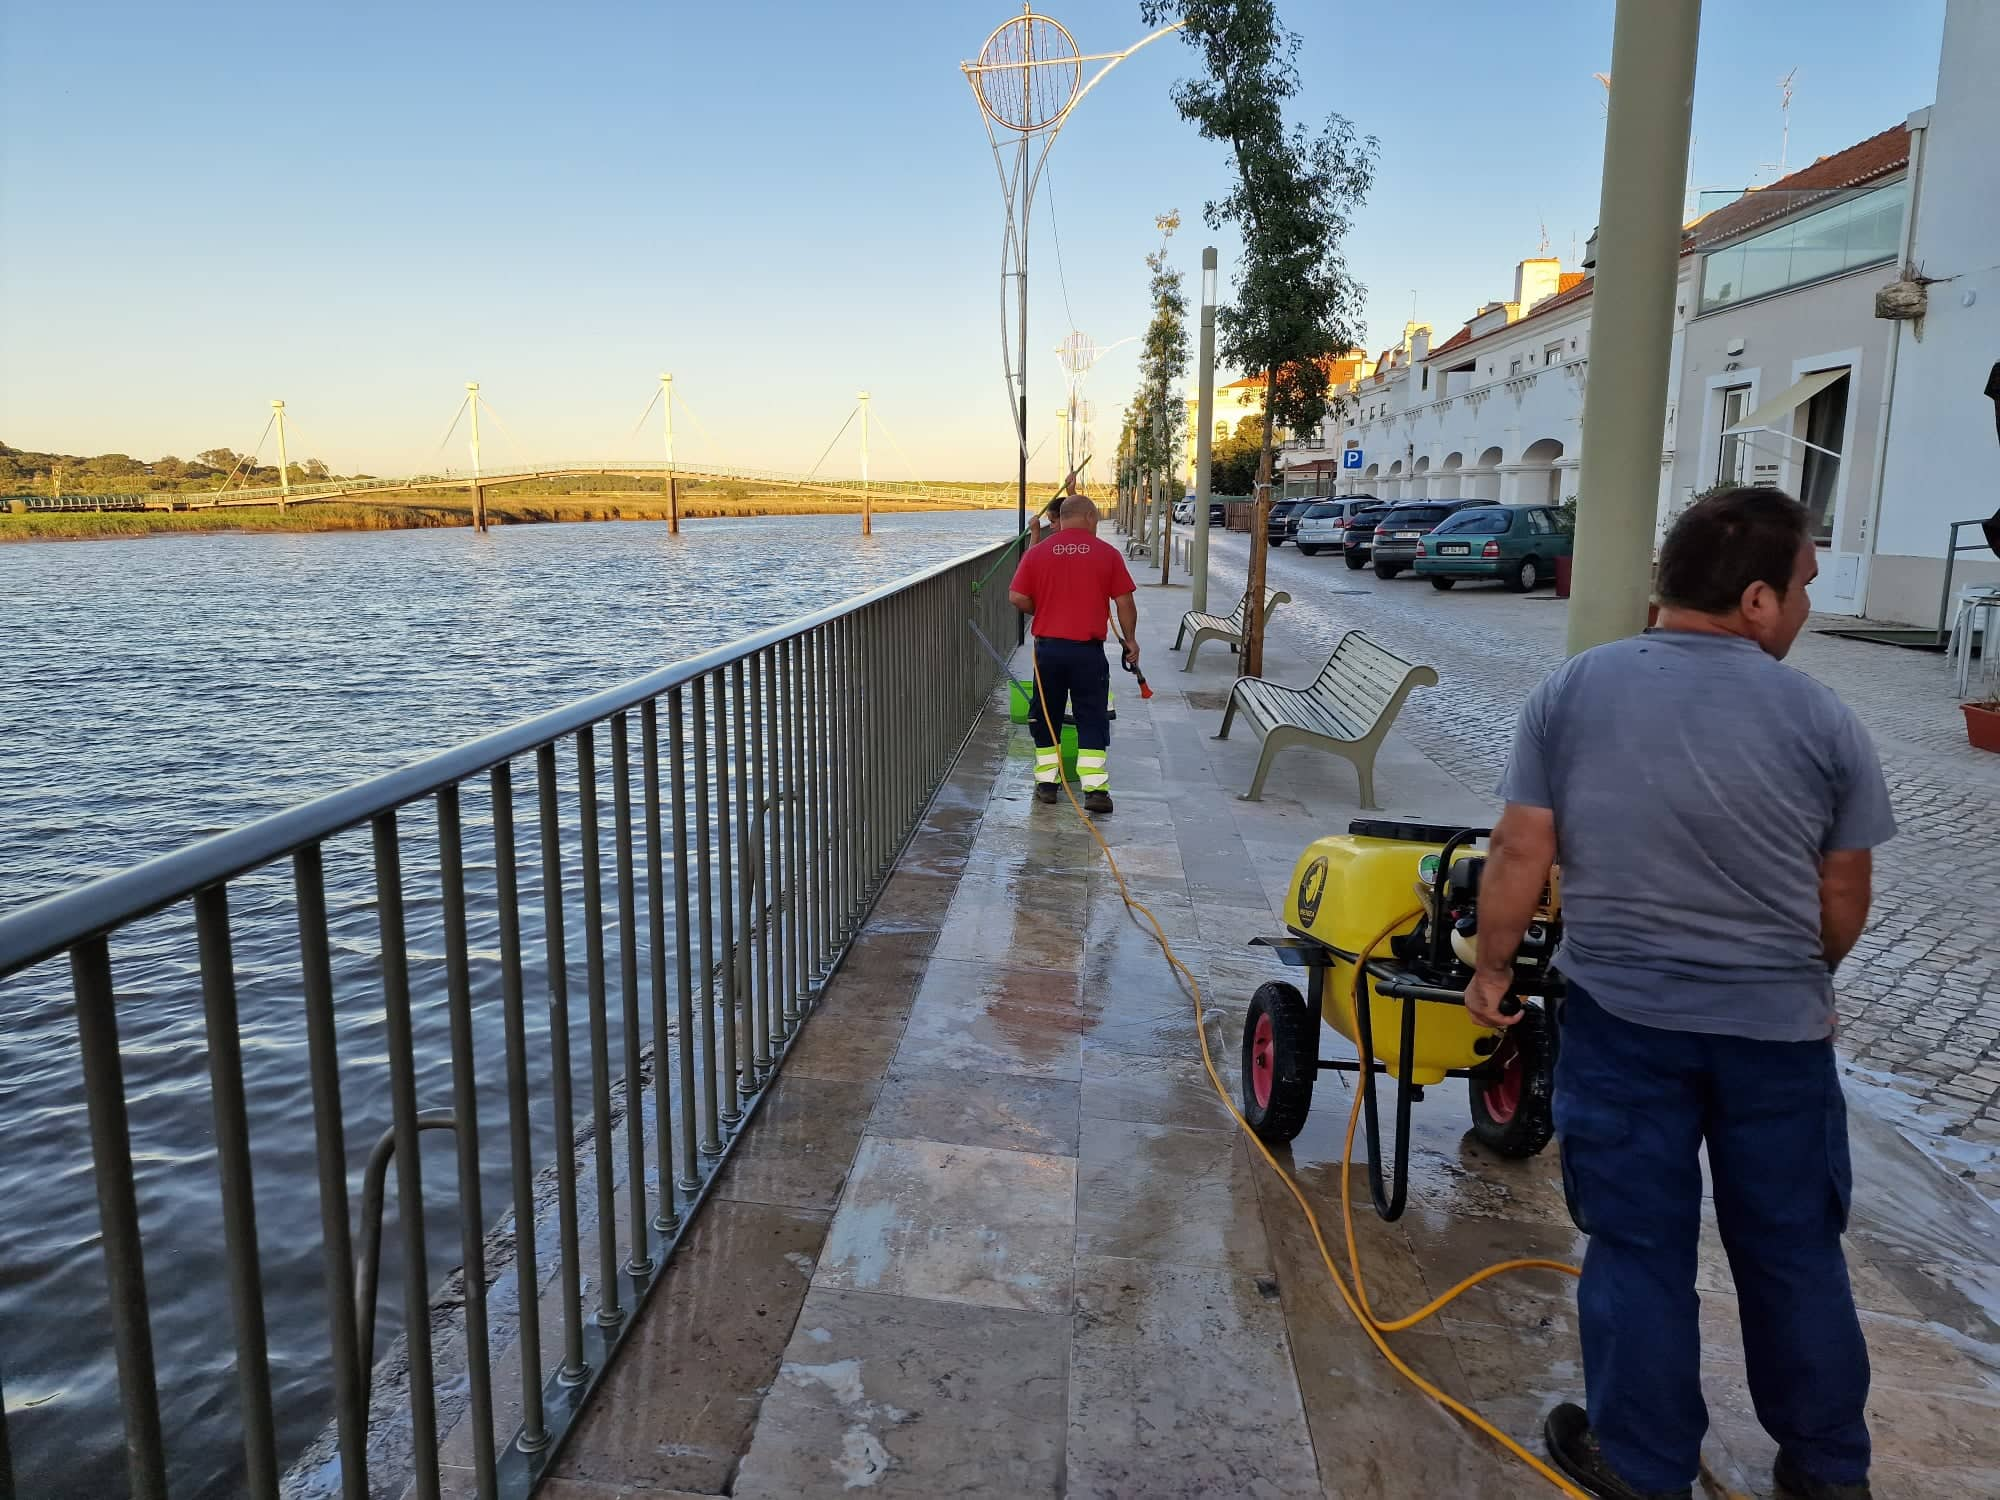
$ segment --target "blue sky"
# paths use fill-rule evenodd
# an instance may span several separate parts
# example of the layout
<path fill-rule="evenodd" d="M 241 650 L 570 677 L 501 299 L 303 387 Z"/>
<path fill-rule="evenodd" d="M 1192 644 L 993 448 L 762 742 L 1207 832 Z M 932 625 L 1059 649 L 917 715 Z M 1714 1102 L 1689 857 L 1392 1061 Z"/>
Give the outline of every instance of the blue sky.
<path fill-rule="evenodd" d="M 863 8 L 790 0 L 687 4 L 345 3 L 292 7 L 8 0 L 0 45 L 0 437 L 17 447 L 154 456 L 254 443 L 276 395 L 294 418 L 293 454 L 378 473 L 465 462 L 461 440 L 438 447 L 467 379 L 479 379 L 503 424 L 487 424 L 487 463 L 657 453 L 658 431 L 631 432 L 663 368 L 703 424 L 678 419 L 681 457 L 805 469 L 868 387 L 885 431 L 927 475 L 977 477 L 1011 473 L 1012 440 L 998 347 L 1000 198 L 979 116 L 957 66 L 1010 11 L 1005 0 L 890 0 Z M 1291 0 L 1287 17 L 1306 36 L 1301 118 L 1339 109 L 1382 140 L 1379 182 L 1348 247 L 1351 267 L 1367 286 L 1370 347 L 1393 341 L 1413 306 L 1445 336 L 1481 301 L 1509 294 L 1513 263 L 1547 241 L 1567 265 L 1596 219 L 1611 0 L 1436 0 L 1420 5 Z M 1078 110 L 1055 149 L 1032 256 L 1031 424 L 1048 431 L 1062 392 L 1054 346 L 1072 322 L 1104 343 L 1141 331 L 1155 215 L 1182 211 L 1174 255 L 1193 272 L 1207 234 L 1199 209 L 1224 186 L 1225 160 L 1176 117 L 1166 93 L 1194 55 L 1171 38 L 1125 62 Z M 1796 67 L 1789 162 L 1844 148 L 1931 101 L 1944 0 L 1902 0 L 1890 26 L 1879 0 L 1709 0 L 1698 76 L 1692 178 L 1697 187 L 1770 181 L 1779 146 L 1778 79 Z M 1045 0 L 1088 51 L 1114 50 L 1143 35 L 1134 0 Z M 1099 364 L 1088 389 L 1108 430 L 1136 380 L 1129 346 Z M 907 473 L 897 449 L 878 438 L 875 474 Z M 826 468 L 855 470 L 853 433 Z"/>

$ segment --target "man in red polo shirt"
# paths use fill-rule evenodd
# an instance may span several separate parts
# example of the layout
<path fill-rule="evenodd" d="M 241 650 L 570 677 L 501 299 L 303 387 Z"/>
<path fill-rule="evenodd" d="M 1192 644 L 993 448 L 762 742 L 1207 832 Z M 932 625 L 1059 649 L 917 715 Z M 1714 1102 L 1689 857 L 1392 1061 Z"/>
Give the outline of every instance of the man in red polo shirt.
<path fill-rule="evenodd" d="M 1028 716 L 1036 751 L 1036 797 L 1045 804 L 1057 801 L 1061 753 L 1058 735 L 1067 709 L 1077 726 L 1077 770 L 1087 812 L 1108 816 L 1114 809 L 1108 788 L 1109 668 L 1104 649 L 1109 611 L 1115 604 L 1127 663 L 1137 664 L 1135 584 L 1118 550 L 1095 535 L 1100 513 L 1088 497 L 1070 496 L 1063 501 L 1055 533 L 1026 552 L 1010 584 L 1010 601 L 1031 618 L 1037 681 Z"/>

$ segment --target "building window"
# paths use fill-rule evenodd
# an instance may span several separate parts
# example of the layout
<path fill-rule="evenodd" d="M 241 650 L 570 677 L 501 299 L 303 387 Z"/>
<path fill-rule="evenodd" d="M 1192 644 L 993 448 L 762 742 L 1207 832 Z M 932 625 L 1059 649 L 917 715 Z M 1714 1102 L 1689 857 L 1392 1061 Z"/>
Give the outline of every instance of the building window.
<path fill-rule="evenodd" d="M 1544 365 L 1551 365 L 1562 362 L 1563 356 L 1563 344 L 1559 341 L 1547 345 L 1543 359 Z"/>
<path fill-rule="evenodd" d="M 1810 513 L 1815 541 L 1824 547 L 1832 544 L 1838 472 L 1846 422 L 1849 380 L 1844 378 L 1835 381 L 1808 400 L 1803 415 L 1805 448 L 1799 497 Z"/>
<path fill-rule="evenodd" d="M 1428 390 L 1430 382 L 1430 371 L 1427 366 L 1421 373 L 1421 389 Z"/>
<path fill-rule="evenodd" d="M 1512 359 L 1510 363 L 1510 377 L 1522 374 L 1523 363 L 1521 358 L 1517 356 Z"/>
<path fill-rule="evenodd" d="M 1900 181 L 1841 201 L 1703 257 L 1700 313 L 1895 259 L 1899 250 L 1907 193 L 1906 181 Z"/>
<path fill-rule="evenodd" d="M 1741 422 L 1749 409 L 1750 386 L 1746 385 L 1725 388 L 1722 392 L 1721 423 L 1722 436 L 1716 478 L 1718 483 L 1744 483 L 1743 469 L 1747 447 L 1746 437 L 1729 435 L 1729 430 Z"/>

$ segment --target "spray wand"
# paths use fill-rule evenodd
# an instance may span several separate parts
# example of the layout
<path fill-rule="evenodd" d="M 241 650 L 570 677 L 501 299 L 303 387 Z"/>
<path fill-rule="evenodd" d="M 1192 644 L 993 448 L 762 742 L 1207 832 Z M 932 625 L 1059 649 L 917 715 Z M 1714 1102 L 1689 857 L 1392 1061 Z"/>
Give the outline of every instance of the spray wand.
<path fill-rule="evenodd" d="M 976 596 L 1014 550 L 1032 534 L 1033 526 L 1032 520 L 1030 526 L 1019 533 L 1008 545 L 985 575 L 973 583 L 971 591 Z M 1071 483 L 1090 461 L 1090 455 L 1086 455 L 1066 476 L 1064 482 L 1037 513 L 1038 516 L 1055 505 L 1057 501 L 1066 498 Z"/>

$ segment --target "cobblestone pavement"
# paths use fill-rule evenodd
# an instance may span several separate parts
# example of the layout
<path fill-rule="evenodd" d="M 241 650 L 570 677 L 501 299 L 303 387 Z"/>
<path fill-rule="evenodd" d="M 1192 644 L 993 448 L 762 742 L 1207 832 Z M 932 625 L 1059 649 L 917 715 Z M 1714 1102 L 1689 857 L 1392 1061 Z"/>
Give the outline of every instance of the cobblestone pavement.
<path fill-rule="evenodd" d="M 1990 1199 L 2000 1199 L 2000 758 L 1968 747 L 1943 657 L 1818 634 L 1820 628 L 1845 622 L 1816 616 L 1789 661 L 1832 687 L 1862 716 L 1881 755 L 1900 826 L 1899 835 L 1879 852 L 1872 924 L 1840 973 L 1841 1044 L 1857 1084 L 1879 1088 L 1882 1112 L 1909 1126 Z M 1437 667 L 1440 687 L 1412 695 L 1398 725 L 1469 788 L 1490 795 L 1505 761 L 1514 717 L 1526 693 L 1562 659 L 1567 605 L 1544 592 L 1526 597 L 1479 585 L 1441 593 L 1410 577 L 1389 581 L 1284 547 L 1269 555 L 1270 584 L 1291 591 L 1295 603 L 1277 612 L 1272 629 L 1320 651 L 1331 651 L 1344 629 L 1362 627 L 1391 648 Z M 1213 539 L 1214 592 L 1240 586 L 1247 557 L 1246 539 L 1231 534 Z"/>

